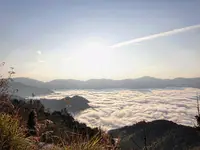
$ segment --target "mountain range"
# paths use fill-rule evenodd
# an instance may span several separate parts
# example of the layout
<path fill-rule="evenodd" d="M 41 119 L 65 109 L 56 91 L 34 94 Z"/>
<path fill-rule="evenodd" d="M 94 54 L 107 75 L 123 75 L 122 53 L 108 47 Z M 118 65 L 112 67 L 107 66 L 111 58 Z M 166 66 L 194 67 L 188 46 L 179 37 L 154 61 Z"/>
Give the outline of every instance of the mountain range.
<path fill-rule="evenodd" d="M 23 84 L 27 86 L 31 86 L 35 87 L 51 89 L 51 90 L 60 89 L 102 89 L 117 88 L 138 89 L 157 88 L 178 87 L 185 87 L 200 88 L 200 78 L 184 78 L 166 79 L 162 79 L 145 76 L 145 77 L 134 79 L 115 80 L 109 79 L 92 79 L 85 81 L 69 79 L 58 79 L 47 82 L 44 82 L 33 79 L 21 77 L 19 78 L 14 78 L 14 82 L 22 83 Z"/>

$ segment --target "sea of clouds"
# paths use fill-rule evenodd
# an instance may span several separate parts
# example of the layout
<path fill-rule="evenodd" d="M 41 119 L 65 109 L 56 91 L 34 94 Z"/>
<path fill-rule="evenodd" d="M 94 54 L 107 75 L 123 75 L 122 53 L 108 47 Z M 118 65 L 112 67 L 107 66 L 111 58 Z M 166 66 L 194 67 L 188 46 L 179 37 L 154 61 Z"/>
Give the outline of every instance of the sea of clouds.
<path fill-rule="evenodd" d="M 75 118 L 80 121 L 85 123 L 90 126 L 95 127 L 100 127 L 106 130 L 122 127 L 127 125 L 131 125 L 142 120 L 149 121 L 160 119 L 164 119 L 173 121 L 177 123 L 190 126 L 194 126 L 196 124 L 194 116 L 197 114 L 197 103 L 196 99 L 197 93 L 200 93 L 200 89 L 188 88 L 168 88 L 166 89 L 157 89 L 135 90 L 126 90 L 122 89 L 112 90 L 68 90 L 58 91 L 53 94 L 43 97 L 49 99 L 60 99 L 69 96 L 79 95 L 89 100 L 91 108 L 85 110 L 75 115 Z"/>

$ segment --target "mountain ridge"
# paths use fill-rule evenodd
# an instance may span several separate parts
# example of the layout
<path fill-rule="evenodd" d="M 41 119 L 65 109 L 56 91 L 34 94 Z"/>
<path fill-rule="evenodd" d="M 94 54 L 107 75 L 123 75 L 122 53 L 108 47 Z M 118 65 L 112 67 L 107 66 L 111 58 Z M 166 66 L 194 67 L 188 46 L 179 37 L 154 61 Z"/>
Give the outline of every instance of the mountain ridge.
<path fill-rule="evenodd" d="M 156 120 L 149 122 L 144 122 L 146 121 L 139 122 L 130 126 L 126 126 L 116 129 L 110 130 L 108 133 L 112 135 L 112 137 L 116 138 L 120 138 L 120 146 L 121 150 L 128 150 L 133 148 L 136 150 L 146 149 L 145 148 L 144 136 L 146 139 L 146 145 L 148 148 L 148 150 L 167 150 L 174 149 L 178 150 L 187 149 L 195 150 L 199 149 L 200 145 L 199 140 L 200 136 L 198 128 L 191 127 L 177 124 L 171 121 L 165 120 Z"/>
<path fill-rule="evenodd" d="M 112 80 L 114 79 L 92 79 L 84 81 L 80 80 L 68 79 L 57 79 L 46 82 L 44 82 L 37 80 L 29 78 L 14 78 L 14 82 L 19 82 L 29 86 L 33 86 L 38 87 L 53 89 L 101 89 L 118 88 L 137 89 L 152 88 L 156 88 L 177 87 L 183 87 L 200 88 L 200 77 L 192 78 L 182 78 L 182 77 L 171 79 L 162 79 L 146 76 L 143 77 L 134 79 Z"/>
<path fill-rule="evenodd" d="M 9 85 L 8 92 L 9 90 L 10 94 L 22 97 L 26 97 L 33 96 L 33 94 L 36 95 L 44 95 L 53 93 L 53 91 L 49 89 L 44 87 L 40 87 L 29 85 L 24 84 L 20 82 L 10 82 Z"/>
<path fill-rule="evenodd" d="M 92 80 L 108 80 L 117 81 L 128 80 L 132 80 L 145 79 L 149 78 L 150 79 L 155 79 L 164 80 L 168 80 L 183 79 L 200 79 L 200 77 L 183 77 L 167 78 L 160 78 L 149 76 L 141 76 L 143 77 L 133 78 L 118 79 L 102 78 L 93 78 L 86 80 L 81 80 L 70 78 L 71 79 L 66 79 L 62 78 L 60 79 L 58 78 L 47 81 L 43 81 L 36 79 L 28 77 L 17 77 L 13 78 L 13 80 L 17 80 L 21 79 L 32 80 L 38 81 L 44 83 L 55 81 L 63 81 L 67 80 L 74 81 L 79 81 L 86 82 Z"/>

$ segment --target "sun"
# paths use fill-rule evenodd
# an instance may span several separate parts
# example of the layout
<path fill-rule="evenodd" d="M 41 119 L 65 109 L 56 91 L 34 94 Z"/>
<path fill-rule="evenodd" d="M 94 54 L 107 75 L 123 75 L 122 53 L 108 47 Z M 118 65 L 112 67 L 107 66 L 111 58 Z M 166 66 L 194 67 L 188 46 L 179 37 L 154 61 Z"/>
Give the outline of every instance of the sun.
<path fill-rule="evenodd" d="M 110 78 L 110 77 L 113 73 L 113 69 L 115 69 L 117 65 L 116 65 L 113 48 L 112 50 L 110 47 L 110 43 L 106 42 L 104 39 L 98 38 L 90 38 L 79 41 L 78 41 L 76 45 L 71 52 L 67 57 L 69 59 L 64 58 L 62 62 L 61 66 L 64 66 L 61 68 L 65 68 L 66 64 L 68 64 L 69 68 L 62 72 L 66 72 L 70 71 L 70 74 L 72 74 L 73 78 L 78 74 L 79 76 L 80 74 L 83 79 L 88 78 Z"/>
<path fill-rule="evenodd" d="M 78 57 L 78 60 L 80 64 L 83 68 L 87 68 L 87 70 L 96 71 L 101 71 L 101 72 L 110 65 L 111 59 L 111 51 L 108 45 L 104 40 L 95 38 L 90 39 L 86 40 L 83 44 L 82 43 L 78 49 L 77 53 Z"/>

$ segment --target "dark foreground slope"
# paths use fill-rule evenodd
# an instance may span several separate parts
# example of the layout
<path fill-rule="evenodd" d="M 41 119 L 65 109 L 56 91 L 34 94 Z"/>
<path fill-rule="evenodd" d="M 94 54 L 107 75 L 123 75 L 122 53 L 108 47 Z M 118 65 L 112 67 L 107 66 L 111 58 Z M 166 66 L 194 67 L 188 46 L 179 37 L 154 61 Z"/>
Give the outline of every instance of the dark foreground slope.
<path fill-rule="evenodd" d="M 92 128 L 83 123 L 81 123 L 74 119 L 72 115 L 68 113 L 67 109 L 62 109 L 61 111 L 47 112 L 44 107 L 39 100 L 34 100 L 26 101 L 21 98 L 16 96 L 11 99 L 5 99 L 8 95 L 0 95 L 0 150 L 64 150 L 118 150 L 118 146 L 114 142 L 111 136 L 98 128 Z"/>
<path fill-rule="evenodd" d="M 140 150 L 144 148 L 145 146 L 145 142 L 144 137 L 146 137 L 146 141 L 148 149 L 149 150 L 184 150 L 193 149 L 200 150 L 200 132 L 195 128 L 179 125 L 173 122 L 164 120 L 158 120 L 150 122 L 146 123 L 147 122 L 141 122 L 131 126 L 122 127 L 122 128 L 109 131 L 109 132 L 114 138 L 120 137 L 121 141 L 120 143 L 120 147 L 124 150 Z"/>

